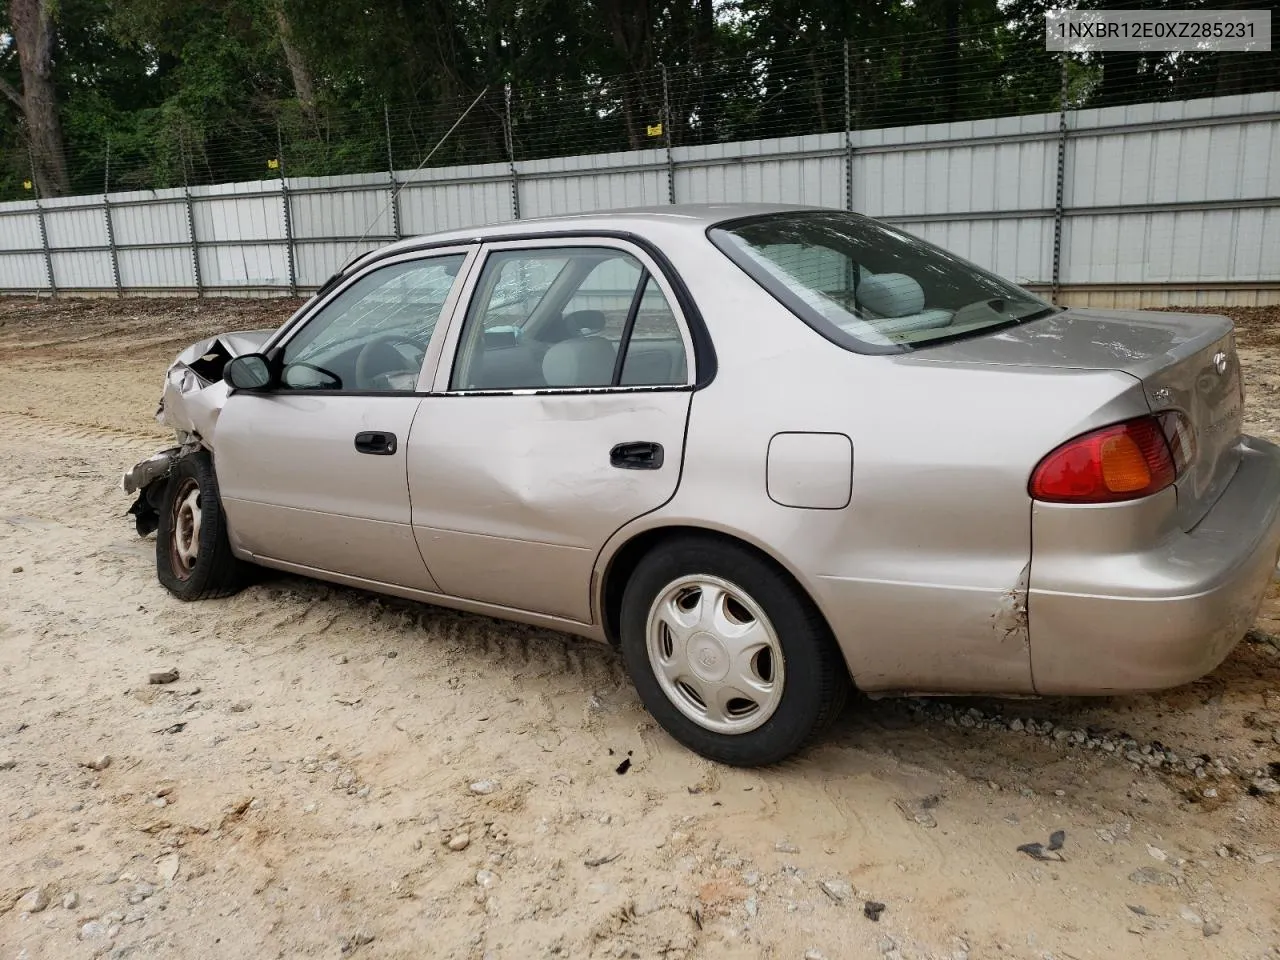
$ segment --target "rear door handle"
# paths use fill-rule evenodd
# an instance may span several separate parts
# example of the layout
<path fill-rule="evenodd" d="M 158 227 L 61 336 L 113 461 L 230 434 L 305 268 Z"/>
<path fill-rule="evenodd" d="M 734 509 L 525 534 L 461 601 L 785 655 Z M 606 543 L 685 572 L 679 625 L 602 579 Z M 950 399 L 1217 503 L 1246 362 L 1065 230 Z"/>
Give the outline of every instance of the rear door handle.
<path fill-rule="evenodd" d="M 365 431 L 356 434 L 354 442 L 356 452 L 373 455 L 393 455 L 397 449 L 397 439 L 394 433 L 380 431 Z"/>
<path fill-rule="evenodd" d="M 655 470 L 662 467 L 664 460 L 664 450 L 660 443 L 645 441 L 620 443 L 610 450 L 610 465 L 623 469 L 646 469 Z"/>

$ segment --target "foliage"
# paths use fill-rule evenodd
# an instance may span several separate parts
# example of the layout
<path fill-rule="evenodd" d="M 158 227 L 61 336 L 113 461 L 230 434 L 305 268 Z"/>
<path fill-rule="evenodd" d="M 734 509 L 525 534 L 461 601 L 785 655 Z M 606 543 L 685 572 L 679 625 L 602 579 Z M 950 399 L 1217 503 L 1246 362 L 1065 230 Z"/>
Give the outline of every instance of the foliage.
<path fill-rule="evenodd" d="M 1064 61 L 1043 49 L 1044 0 L 56 0 L 55 77 L 71 193 L 277 177 L 415 167 L 482 89 L 489 90 L 430 163 L 482 163 L 567 154 L 839 131 L 846 128 L 952 121 L 1057 109 L 1062 94 Z M 1074 107 L 1280 89 L 1280 54 L 1108 54 L 1073 58 L 1066 64 L 1068 102 Z M 22 198 L 30 170 L 21 108 L 0 98 L 0 199 Z M 21 90 L 21 73 L 8 22 L 10 0 L 0 0 L 0 82 Z M 1209 0 L 1145 0 L 1142 6 L 1188 8 Z"/>

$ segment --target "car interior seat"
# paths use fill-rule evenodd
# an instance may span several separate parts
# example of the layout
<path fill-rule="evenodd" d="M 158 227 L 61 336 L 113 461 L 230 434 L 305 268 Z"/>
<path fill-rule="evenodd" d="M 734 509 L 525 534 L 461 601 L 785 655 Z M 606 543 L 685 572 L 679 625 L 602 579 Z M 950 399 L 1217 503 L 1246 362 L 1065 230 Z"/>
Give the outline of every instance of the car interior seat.
<path fill-rule="evenodd" d="M 925 309 L 925 295 L 921 284 L 910 276 L 900 273 L 867 274 L 859 283 L 856 290 L 857 302 L 862 312 L 875 318 L 874 328 L 884 333 L 894 333 L 943 327 L 951 322 L 953 311 L 941 309 Z"/>

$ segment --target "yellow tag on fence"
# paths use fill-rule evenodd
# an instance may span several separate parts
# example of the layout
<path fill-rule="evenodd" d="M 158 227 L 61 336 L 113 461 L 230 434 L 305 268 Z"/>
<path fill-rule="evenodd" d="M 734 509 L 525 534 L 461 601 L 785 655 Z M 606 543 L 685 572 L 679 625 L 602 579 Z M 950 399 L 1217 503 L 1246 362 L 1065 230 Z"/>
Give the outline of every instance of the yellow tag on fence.
<path fill-rule="evenodd" d="M 269 169 L 278 169 L 280 165 L 278 159 L 272 158 L 267 161 L 267 165 Z"/>
<path fill-rule="evenodd" d="M 647 125 L 647 134 L 651 137 L 661 136 L 663 132 L 663 126 L 661 122 L 655 125 Z"/>
<path fill-rule="evenodd" d="M 23 180 L 23 190 L 33 190 L 33 182 L 30 180 Z"/>

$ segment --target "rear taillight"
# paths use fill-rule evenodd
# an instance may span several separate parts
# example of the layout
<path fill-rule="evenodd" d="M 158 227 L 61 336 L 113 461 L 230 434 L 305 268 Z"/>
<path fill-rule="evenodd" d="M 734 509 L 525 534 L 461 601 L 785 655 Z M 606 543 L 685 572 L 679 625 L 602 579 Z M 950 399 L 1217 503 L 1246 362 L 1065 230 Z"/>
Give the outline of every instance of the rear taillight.
<path fill-rule="evenodd" d="M 1029 487 L 1030 495 L 1037 500 L 1062 503 L 1106 503 L 1136 499 L 1153 494 L 1173 484 L 1194 455 L 1193 433 L 1185 417 L 1174 411 L 1157 416 L 1145 416 L 1092 431 L 1069 441 L 1048 454 L 1034 469 Z"/>

